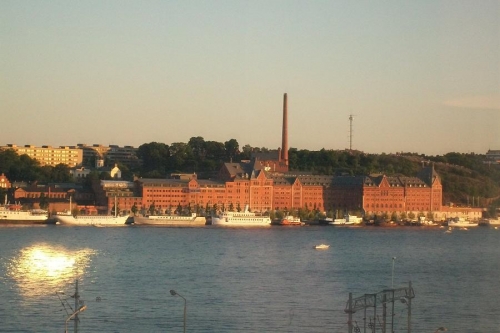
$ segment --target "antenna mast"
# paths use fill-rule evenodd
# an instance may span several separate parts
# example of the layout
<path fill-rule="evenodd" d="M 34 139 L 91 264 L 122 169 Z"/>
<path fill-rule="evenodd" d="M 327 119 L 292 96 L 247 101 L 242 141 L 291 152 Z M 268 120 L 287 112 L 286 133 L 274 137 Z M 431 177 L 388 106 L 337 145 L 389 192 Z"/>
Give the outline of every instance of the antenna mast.
<path fill-rule="evenodd" d="M 354 115 L 350 114 L 349 119 L 350 123 L 349 138 L 349 150 L 352 151 L 352 138 L 353 132 L 352 128 L 353 120 L 353 116 Z"/>

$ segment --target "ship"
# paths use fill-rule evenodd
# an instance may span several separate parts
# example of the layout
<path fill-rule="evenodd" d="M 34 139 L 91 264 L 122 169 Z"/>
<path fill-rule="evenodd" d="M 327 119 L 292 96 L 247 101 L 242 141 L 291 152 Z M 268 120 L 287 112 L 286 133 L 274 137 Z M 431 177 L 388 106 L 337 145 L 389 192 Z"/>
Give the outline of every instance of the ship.
<path fill-rule="evenodd" d="M 115 215 L 79 215 L 75 216 L 70 213 L 68 214 L 59 214 L 55 215 L 57 222 L 62 225 L 81 226 L 94 226 L 98 227 L 107 226 L 127 226 L 126 222 L 129 217 L 128 215 L 120 216 L 117 215 L 117 211 L 116 196 L 115 199 Z M 70 212 L 71 210 L 71 200 L 70 202 Z"/>
<path fill-rule="evenodd" d="M 126 226 L 126 223 L 129 216 L 98 215 L 79 215 L 75 216 L 71 215 L 59 215 L 59 214 L 55 217 L 59 223 L 59 224 L 63 225 L 86 226 Z"/>
<path fill-rule="evenodd" d="M 256 227 L 271 226 L 271 220 L 269 216 L 258 216 L 254 213 L 249 211 L 246 205 L 244 212 L 235 212 L 229 211 L 223 212 L 212 217 L 212 225 L 218 226 L 239 227 Z"/>
<path fill-rule="evenodd" d="M 169 215 L 160 215 L 138 216 L 134 216 L 134 225 L 143 225 L 166 226 L 180 226 L 184 227 L 193 226 L 204 226 L 206 223 L 206 218 L 201 216 L 197 216 L 196 213 L 192 213 L 191 216 Z"/>
<path fill-rule="evenodd" d="M 0 224 L 44 224 L 48 223 L 48 211 L 41 209 L 23 210 L 21 206 L 18 204 L 9 205 L 7 201 L 7 195 L 5 195 L 5 203 L 2 205 L 0 205 Z"/>
<path fill-rule="evenodd" d="M 18 206 L 4 206 L 0 207 L 0 224 L 46 224 L 48 221 L 48 211 L 40 209 L 24 210 L 18 209 Z"/>
<path fill-rule="evenodd" d="M 488 225 L 493 226 L 500 226 L 500 217 L 495 218 L 497 219 L 489 219 L 488 221 Z"/>
<path fill-rule="evenodd" d="M 478 226 L 478 223 L 476 222 L 470 221 L 464 218 L 460 218 L 455 218 L 448 221 L 448 226 L 451 227 L 458 227 L 463 228 L 474 227 Z"/>
<path fill-rule="evenodd" d="M 332 221 L 328 222 L 328 224 L 336 226 L 343 226 L 356 225 L 360 225 L 362 222 L 362 218 L 360 218 L 356 216 L 351 215 L 347 214 L 349 215 L 346 215 L 346 218 L 340 219 L 335 219 Z"/>
<path fill-rule="evenodd" d="M 301 221 L 300 217 L 296 217 L 289 215 L 290 216 L 285 216 L 285 217 L 278 221 L 277 225 L 287 225 L 300 226 L 305 225 L 305 223 Z"/>

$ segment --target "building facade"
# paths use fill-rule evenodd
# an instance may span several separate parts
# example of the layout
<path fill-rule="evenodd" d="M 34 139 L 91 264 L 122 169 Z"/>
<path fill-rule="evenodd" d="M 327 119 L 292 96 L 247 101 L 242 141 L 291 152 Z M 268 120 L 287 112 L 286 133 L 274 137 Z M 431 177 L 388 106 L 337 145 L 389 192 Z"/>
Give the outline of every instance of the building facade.
<path fill-rule="evenodd" d="M 83 153 L 81 149 L 69 146 L 61 146 L 56 148 L 51 146 L 46 146 L 46 145 L 39 147 L 31 145 L 18 146 L 14 144 L 9 144 L 0 148 L 5 149 L 12 149 L 19 155 L 26 155 L 33 159 L 37 160 L 41 166 L 55 166 L 59 164 L 65 164 L 71 167 L 80 166 L 82 163 Z"/>
<path fill-rule="evenodd" d="M 83 150 L 83 162 L 86 166 L 98 168 L 105 166 L 111 166 L 118 163 L 126 166 L 130 168 L 140 167 L 141 161 L 137 156 L 137 148 L 130 146 L 121 147 L 117 145 L 112 145 L 106 146 L 99 144 L 88 145 L 80 143 L 76 146 Z"/>
<path fill-rule="evenodd" d="M 425 168 L 417 177 L 388 177 L 384 175 L 370 176 L 324 176 L 296 173 L 270 173 L 263 170 L 257 161 L 251 163 L 225 163 L 219 174 L 218 180 L 200 180 L 195 176 L 172 179 L 136 179 L 138 194 L 142 194 L 141 208 L 148 209 L 152 205 L 160 211 L 171 211 L 177 207 L 198 207 L 214 209 L 234 210 L 249 206 L 252 211 L 263 213 L 278 210 L 306 209 L 324 213 L 333 211 L 348 212 L 361 212 L 364 216 L 373 215 L 378 216 L 395 213 L 399 216 L 410 213 L 417 214 L 439 212 L 442 208 L 442 187 L 440 179 L 432 166 Z"/>

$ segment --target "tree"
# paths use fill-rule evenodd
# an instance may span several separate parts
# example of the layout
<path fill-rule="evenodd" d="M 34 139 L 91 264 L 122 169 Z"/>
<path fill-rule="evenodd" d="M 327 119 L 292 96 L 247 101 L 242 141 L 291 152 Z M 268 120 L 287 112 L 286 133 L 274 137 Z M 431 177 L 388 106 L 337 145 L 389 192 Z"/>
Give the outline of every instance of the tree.
<path fill-rule="evenodd" d="M 156 209 L 155 203 L 153 202 L 150 206 L 148 210 L 150 215 L 155 215 Z"/>
<path fill-rule="evenodd" d="M 47 210 L 48 206 L 49 208 L 49 203 L 48 199 L 43 191 L 40 195 L 40 204 L 39 202 L 40 209 Z"/>
<path fill-rule="evenodd" d="M 138 210 L 136 203 L 135 202 L 131 208 L 131 210 L 134 215 L 135 217 Z"/>
<path fill-rule="evenodd" d="M 167 165 L 169 164 L 170 154 L 169 146 L 162 143 L 153 142 L 139 146 L 137 151 L 137 155 L 143 162 L 143 172 L 150 172 L 155 171 L 162 175 L 166 174 Z"/>
<path fill-rule="evenodd" d="M 239 145 L 236 139 L 230 139 L 230 140 L 225 142 L 224 144 L 225 148 L 227 161 L 231 161 L 235 160 L 235 158 L 239 153 Z"/>

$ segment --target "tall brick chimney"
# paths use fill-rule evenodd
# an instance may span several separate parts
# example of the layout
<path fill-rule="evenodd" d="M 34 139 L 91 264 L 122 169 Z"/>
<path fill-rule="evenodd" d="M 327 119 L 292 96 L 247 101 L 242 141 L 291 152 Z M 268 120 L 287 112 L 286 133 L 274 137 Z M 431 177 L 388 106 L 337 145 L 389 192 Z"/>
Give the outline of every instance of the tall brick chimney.
<path fill-rule="evenodd" d="M 288 134 L 287 113 L 287 93 L 285 93 L 283 99 L 283 113 L 282 142 L 281 159 L 288 167 Z"/>

